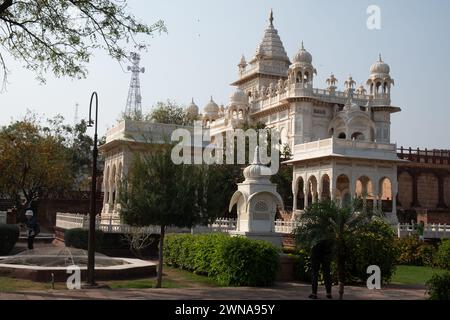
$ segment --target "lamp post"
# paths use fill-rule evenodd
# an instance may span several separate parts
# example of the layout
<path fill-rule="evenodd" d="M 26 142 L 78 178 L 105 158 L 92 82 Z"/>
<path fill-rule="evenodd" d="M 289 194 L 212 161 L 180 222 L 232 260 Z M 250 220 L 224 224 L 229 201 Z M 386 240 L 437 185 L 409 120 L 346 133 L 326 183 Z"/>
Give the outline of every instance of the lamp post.
<path fill-rule="evenodd" d="M 98 154 L 97 143 L 97 131 L 98 109 L 98 96 L 96 92 L 93 92 L 90 99 L 89 116 L 88 127 L 95 125 L 93 153 L 92 174 L 91 192 L 90 205 L 89 226 L 88 253 L 87 280 L 89 286 L 95 286 L 95 246 L 96 212 L 96 189 L 97 167 L 97 158 Z M 95 120 L 92 119 L 92 103 L 95 96 Z"/>

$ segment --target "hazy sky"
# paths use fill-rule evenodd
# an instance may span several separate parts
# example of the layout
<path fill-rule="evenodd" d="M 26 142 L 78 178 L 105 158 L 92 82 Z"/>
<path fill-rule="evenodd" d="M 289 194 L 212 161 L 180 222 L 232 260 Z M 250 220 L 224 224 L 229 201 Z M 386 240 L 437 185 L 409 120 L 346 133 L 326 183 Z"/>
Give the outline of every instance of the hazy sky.
<path fill-rule="evenodd" d="M 313 56 L 313 62 L 318 72 L 313 85 L 319 88 L 326 88 L 325 79 L 333 72 L 339 80 L 339 89 L 343 89 L 343 83 L 350 73 L 359 84 L 367 80 L 370 66 L 377 58 L 379 52 L 391 67 L 391 75 L 395 80 L 395 86 L 392 90 L 392 104 L 401 107 L 402 112 L 392 116 L 392 141 L 404 146 L 450 149 L 450 103 L 447 94 L 450 88 L 450 1 L 443 0 L 425 1 L 398 0 L 394 1 L 357 0 L 335 1 L 300 0 L 284 1 L 255 0 L 197 1 L 170 0 L 164 1 L 129 0 L 130 9 L 140 19 L 150 24 L 161 18 L 165 22 L 169 32 L 150 39 L 151 46 L 147 52 L 142 53 L 142 64 L 147 72 L 140 76 L 144 111 L 148 111 L 155 102 L 171 98 L 182 104 L 188 104 L 192 96 L 201 109 L 213 94 L 216 102 L 226 104 L 233 88 L 228 85 L 237 78 L 237 67 L 241 54 L 251 59 L 263 35 L 270 8 L 274 11 L 274 23 L 290 58 L 297 52 L 303 39 L 306 48 Z M 49 117 L 59 113 L 72 123 L 76 103 L 80 103 L 79 118 L 87 117 L 90 94 L 95 89 L 99 95 L 99 126 L 101 134 L 115 123 L 118 116 L 124 110 L 131 75 L 123 71 L 120 65 L 99 51 L 89 66 L 89 77 L 85 80 L 54 79 L 50 74 L 46 85 L 40 85 L 33 74 L 23 69 L 22 64 L 7 59 L 11 73 L 7 92 L 0 94 L 0 124 L 5 124 L 24 115 L 30 109 Z M 367 17 L 366 8 L 373 4 L 381 7 L 381 30 L 369 30 L 366 25 Z"/>

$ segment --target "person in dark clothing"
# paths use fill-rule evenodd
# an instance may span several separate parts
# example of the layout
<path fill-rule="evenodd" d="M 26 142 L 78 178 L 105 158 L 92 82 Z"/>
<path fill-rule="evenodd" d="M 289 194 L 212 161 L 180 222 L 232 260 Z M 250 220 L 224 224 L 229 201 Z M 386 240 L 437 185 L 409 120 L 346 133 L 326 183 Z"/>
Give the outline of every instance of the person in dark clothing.
<path fill-rule="evenodd" d="M 36 218 L 34 215 L 32 210 L 27 210 L 25 215 L 27 219 L 25 223 L 27 230 L 28 249 L 33 251 L 34 247 L 34 239 L 36 236 L 38 232 L 39 227 L 37 223 Z"/>
<path fill-rule="evenodd" d="M 317 299 L 318 282 L 320 267 L 322 267 L 322 271 L 324 279 L 326 291 L 326 296 L 328 299 L 332 299 L 332 293 L 331 295 L 332 286 L 331 267 L 331 263 L 333 255 L 333 244 L 334 244 L 332 240 L 322 240 L 313 245 L 311 252 L 311 263 L 312 285 L 312 294 L 308 297 L 311 299 Z"/>

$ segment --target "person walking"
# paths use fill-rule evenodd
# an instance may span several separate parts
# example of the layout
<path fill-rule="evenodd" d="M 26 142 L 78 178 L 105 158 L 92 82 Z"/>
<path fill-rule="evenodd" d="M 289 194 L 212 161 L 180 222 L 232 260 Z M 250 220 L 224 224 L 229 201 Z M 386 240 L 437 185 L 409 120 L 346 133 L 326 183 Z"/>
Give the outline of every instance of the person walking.
<path fill-rule="evenodd" d="M 332 286 L 331 267 L 331 263 L 333 256 L 333 252 L 334 242 L 331 240 L 322 240 L 313 245 L 311 252 L 311 265 L 312 287 L 312 294 L 308 297 L 311 299 L 317 299 L 318 283 L 320 268 L 321 266 L 324 279 L 326 292 L 326 296 L 328 299 L 332 299 Z"/>
<path fill-rule="evenodd" d="M 35 216 L 32 210 L 27 210 L 25 214 L 26 218 L 26 222 L 25 223 L 27 230 L 27 235 L 28 249 L 33 251 L 34 247 L 34 239 L 39 233 L 40 229 Z"/>

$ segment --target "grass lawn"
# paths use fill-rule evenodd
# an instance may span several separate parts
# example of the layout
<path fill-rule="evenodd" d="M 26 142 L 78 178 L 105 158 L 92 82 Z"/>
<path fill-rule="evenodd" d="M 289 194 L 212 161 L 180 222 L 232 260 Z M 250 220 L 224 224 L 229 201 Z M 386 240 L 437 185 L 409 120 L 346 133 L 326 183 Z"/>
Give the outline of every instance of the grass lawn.
<path fill-rule="evenodd" d="M 423 285 L 435 274 L 441 274 L 445 272 L 445 270 L 428 267 L 420 266 L 416 266 L 398 265 L 395 273 L 392 278 L 391 283 L 396 284 L 419 285 Z"/>
<path fill-rule="evenodd" d="M 213 280 L 204 276 L 196 275 L 190 272 L 166 266 L 164 267 L 163 286 L 165 288 L 176 288 L 199 287 L 209 287 L 218 286 L 218 284 Z M 46 283 L 35 282 L 27 280 L 17 279 L 4 276 L 0 276 L 0 292 L 36 291 L 51 290 L 51 283 Z M 137 289 L 154 288 L 156 281 L 156 277 L 150 277 L 148 278 L 144 278 L 129 280 L 98 281 L 99 284 L 108 286 L 112 289 Z M 66 290 L 65 283 L 55 283 L 55 290 Z"/>

